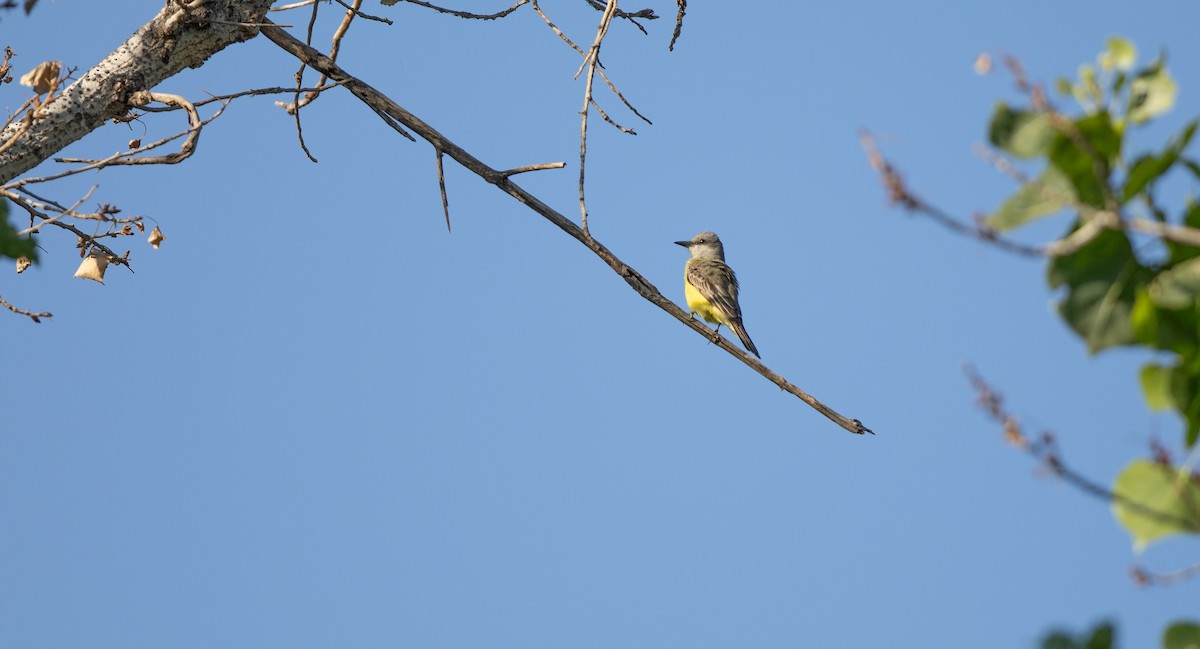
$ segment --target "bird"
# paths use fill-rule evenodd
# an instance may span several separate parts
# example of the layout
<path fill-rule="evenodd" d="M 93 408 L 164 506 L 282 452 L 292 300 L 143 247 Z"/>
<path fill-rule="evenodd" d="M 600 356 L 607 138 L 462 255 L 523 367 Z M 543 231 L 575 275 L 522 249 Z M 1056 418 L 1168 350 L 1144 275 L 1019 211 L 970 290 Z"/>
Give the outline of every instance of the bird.
<path fill-rule="evenodd" d="M 685 267 L 685 294 L 687 305 L 693 315 L 698 315 L 707 322 L 717 324 L 718 333 L 722 324 L 729 326 L 738 337 L 746 349 L 760 359 L 759 352 L 743 326 L 741 309 L 738 300 L 738 281 L 734 272 L 725 262 L 723 243 L 713 231 L 703 231 L 686 241 L 677 241 L 673 243 L 687 248 L 691 256 Z"/>

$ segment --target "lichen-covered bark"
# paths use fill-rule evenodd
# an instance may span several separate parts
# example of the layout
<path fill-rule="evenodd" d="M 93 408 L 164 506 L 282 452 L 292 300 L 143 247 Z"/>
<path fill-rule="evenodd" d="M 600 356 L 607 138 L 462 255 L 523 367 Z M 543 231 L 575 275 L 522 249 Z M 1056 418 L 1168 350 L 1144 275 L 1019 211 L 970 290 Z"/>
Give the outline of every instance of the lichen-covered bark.
<path fill-rule="evenodd" d="M 231 44 L 246 40 L 258 34 L 258 28 L 250 25 L 260 22 L 273 0 L 193 0 L 186 2 L 167 0 L 164 9 L 112 53 L 82 76 L 39 112 L 42 116 L 6 150 L 0 153 L 0 183 L 4 183 L 27 171 L 112 118 L 128 113 L 130 96 L 137 91 L 150 89 L 185 68 L 201 66 L 210 56 Z M 15 123 L 0 134 L 0 143 L 7 142 L 18 129 L 19 124 Z"/>

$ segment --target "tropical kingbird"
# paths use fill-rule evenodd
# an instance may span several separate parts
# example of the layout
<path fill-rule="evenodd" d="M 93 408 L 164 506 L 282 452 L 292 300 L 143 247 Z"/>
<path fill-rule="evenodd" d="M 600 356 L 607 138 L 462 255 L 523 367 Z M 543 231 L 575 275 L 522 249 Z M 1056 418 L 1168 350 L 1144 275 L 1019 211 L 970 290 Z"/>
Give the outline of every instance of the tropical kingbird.
<path fill-rule="evenodd" d="M 691 256 L 685 267 L 685 293 L 687 304 L 692 314 L 701 316 L 705 321 L 717 324 L 718 331 L 722 324 L 729 326 L 742 342 L 745 348 L 757 357 L 761 357 L 742 324 L 741 310 L 738 301 L 738 281 L 733 271 L 725 262 L 723 246 L 717 235 L 710 231 L 703 231 L 688 241 L 674 242 L 689 249 Z"/>

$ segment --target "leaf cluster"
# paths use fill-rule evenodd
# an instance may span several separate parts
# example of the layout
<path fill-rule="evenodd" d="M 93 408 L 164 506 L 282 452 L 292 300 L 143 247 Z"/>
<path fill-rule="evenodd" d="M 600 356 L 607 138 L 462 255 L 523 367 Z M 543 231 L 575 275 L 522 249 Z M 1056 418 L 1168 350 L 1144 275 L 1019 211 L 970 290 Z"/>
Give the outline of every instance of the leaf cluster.
<path fill-rule="evenodd" d="M 1112 38 L 1094 65 L 1081 66 L 1076 81 L 1058 80 L 1057 90 L 1080 107 L 1071 114 L 1058 110 L 1039 88 L 1021 84 L 1029 98 L 1029 106 L 996 105 L 987 134 L 992 145 L 1012 158 L 1042 163 L 1033 179 L 1021 176 L 1022 184 L 986 221 L 994 232 L 1007 232 L 1053 215 L 1067 214 L 1070 221 L 1060 241 L 1048 247 L 1047 284 L 1060 292 L 1056 311 L 1093 353 L 1117 346 L 1140 347 L 1156 355 L 1140 369 L 1140 385 L 1149 408 L 1174 410 L 1183 420 L 1183 444 L 1192 448 L 1200 435 L 1200 202 L 1186 197 L 1179 206 L 1168 206 L 1159 198 L 1166 179 L 1174 177 L 1192 185 L 1200 181 L 1200 163 L 1187 152 L 1199 122 L 1192 118 L 1158 149 L 1131 154 L 1130 133 L 1164 115 L 1175 103 L 1177 88 L 1162 56 L 1138 69 L 1136 48 L 1123 38 Z M 1163 450 L 1152 460 L 1134 460 L 1119 474 L 1111 490 L 1114 514 L 1139 547 L 1173 534 L 1200 535 L 1200 476 L 1189 463 L 1177 467 Z M 1094 634 L 1080 639 L 1061 634 L 1048 638 L 1045 647 L 1109 647 L 1112 629 L 1097 628 Z M 1174 643 L 1176 636 L 1196 633 L 1196 627 L 1171 627 L 1167 646 L 1191 646 Z"/>
<path fill-rule="evenodd" d="M 1058 91 L 1075 99 L 1082 109 L 1078 115 L 1065 115 L 1035 92 L 1030 107 L 1014 107 L 1002 102 L 995 108 L 989 128 L 989 141 L 1011 157 L 1045 162 L 1038 177 L 1025 183 L 988 218 L 987 224 L 996 231 L 1009 231 L 1044 217 L 1065 212 L 1074 216 L 1061 242 L 1082 241 L 1080 246 L 1065 246 L 1047 265 L 1049 287 L 1063 291 L 1056 308 L 1069 327 L 1083 339 L 1092 353 L 1115 346 L 1138 346 L 1166 353 L 1172 363 L 1151 363 L 1142 369 L 1142 384 L 1148 404 L 1153 408 L 1176 410 L 1186 422 L 1185 444 L 1194 445 L 1200 430 L 1200 247 L 1165 234 L 1146 245 L 1126 226 L 1130 218 L 1140 218 L 1161 234 L 1178 229 L 1200 236 L 1200 203 L 1191 200 L 1174 212 L 1160 205 L 1155 195 L 1162 181 L 1176 171 L 1200 182 L 1200 164 L 1186 152 L 1198 126 L 1192 119 L 1160 150 L 1131 155 L 1127 152 L 1129 131 L 1166 113 L 1175 105 L 1176 87 L 1162 57 L 1135 71 L 1136 49 L 1126 40 L 1113 37 L 1095 65 L 1082 65 L 1077 82 L 1058 81 Z"/>

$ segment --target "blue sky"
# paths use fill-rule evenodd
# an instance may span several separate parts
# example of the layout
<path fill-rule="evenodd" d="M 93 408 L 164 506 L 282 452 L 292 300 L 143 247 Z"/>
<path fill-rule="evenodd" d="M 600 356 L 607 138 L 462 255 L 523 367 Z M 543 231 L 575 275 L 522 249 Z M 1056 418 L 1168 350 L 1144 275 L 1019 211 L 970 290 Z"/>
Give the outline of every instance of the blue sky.
<path fill-rule="evenodd" d="M 617 22 L 601 55 L 611 77 L 654 125 L 641 124 L 604 91 L 600 105 L 640 134 L 627 137 L 593 119 L 587 180 L 592 234 L 679 303 L 685 252 L 670 242 L 715 229 L 741 279 L 745 324 L 769 366 L 879 435 L 851 436 L 642 300 L 603 264 L 532 212 L 449 161 L 446 170 L 454 233 L 445 232 L 431 148 L 400 139 L 346 92 L 329 92 L 303 112 L 306 140 L 319 165 L 299 152 L 294 123 L 266 98 L 238 100 L 203 133 L 197 155 L 179 166 L 110 170 L 42 188 L 67 203 L 99 183 L 93 199 L 156 218 L 168 238 L 160 251 L 130 239 L 135 274 L 114 267 L 104 286 L 70 277 L 78 262 L 71 241 L 47 232 L 41 266 L 0 280 L 0 296 L 56 316 L 40 326 L 18 317 L 0 318 L 7 343 L 0 456 L 0 645 L 15 647 L 1031 647 L 1048 629 L 1115 620 L 1125 646 L 1154 646 L 1165 623 L 1194 613 L 1198 584 L 1139 590 L 1127 576 L 1133 562 L 1164 571 L 1195 562 L 1197 542 L 1169 539 L 1137 557 L 1105 505 L 1039 473 L 978 410 L 960 368 L 972 362 L 1032 430 L 1053 429 L 1071 464 L 1107 482 L 1154 437 L 1178 445 L 1179 421 L 1145 409 L 1135 376 L 1146 355 L 1119 349 L 1092 358 L 1053 313 L 1041 263 L 1012 257 L 890 208 L 855 138 L 870 128 L 917 192 L 963 217 L 998 205 L 1013 187 L 973 154 L 995 101 L 1017 99 L 1007 75 L 976 76 L 971 65 L 981 51 L 1018 55 L 1035 80 L 1070 76 L 1116 33 L 1131 38 L 1145 60 L 1164 47 L 1181 90 L 1176 111 L 1132 139 L 1153 148 L 1200 110 L 1195 7 L 1020 2 L 1002 6 L 959 3 L 757 3 L 751 9 L 692 2 L 676 52 L 666 52 L 675 3 L 657 2 L 649 38 Z M 525 6 L 504 21 L 480 23 L 371 3 L 396 24 L 355 23 L 339 62 L 497 169 L 561 159 L 569 168 L 518 177 L 518 182 L 563 213 L 577 219 L 578 58 Z M 87 70 L 157 11 L 62 1 L 0 16 L 0 40 L 16 49 L 18 74 L 49 58 Z M 191 97 L 290 83 L 298 64 L 262 37 L 231 48 L 159 88 Z M 180 130 L 176 114 L 102 128 L 67 152 L 91 158 Z M 544 7 L 578 41 L 590 41 L 598 15 L 567 2 Z M 317 44 L 325 49 L 337 11 L 326 5 Z M 6 111 L 24 100 L 21 87 L 0 91 Z M 272 18 L 303 26 L 306 11 Z"/>

